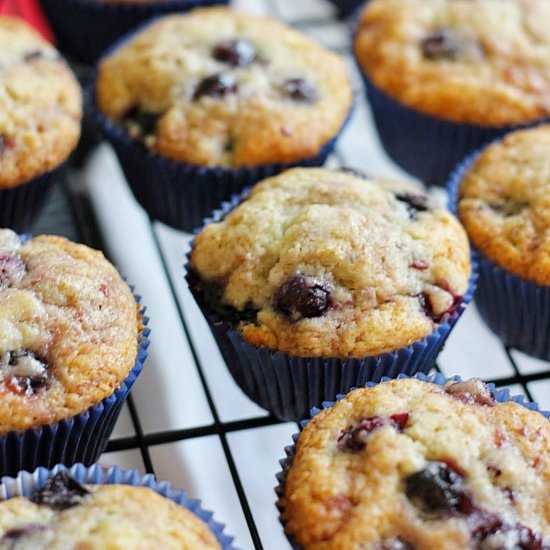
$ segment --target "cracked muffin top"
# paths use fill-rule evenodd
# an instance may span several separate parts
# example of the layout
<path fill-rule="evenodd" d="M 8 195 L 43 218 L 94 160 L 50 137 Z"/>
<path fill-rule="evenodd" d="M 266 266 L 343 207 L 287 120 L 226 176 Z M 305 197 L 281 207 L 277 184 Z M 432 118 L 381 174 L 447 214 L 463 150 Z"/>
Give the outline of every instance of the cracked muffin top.
<path fill-rule="evenodd" d="M 469 245 L 464 231 L 456 219 L 446 210 L 433 206 L 425 195 L 409 183 L 366 179 L 347 173 L 322 169 L 294 169 L 266 180 L 254 187 L 249 197 L 220 222 L 207 225 L 195 239 L 190 262 L 192 271 L 199 279 L 195 287 L 213 304 L 219 303 L 230 317 L 237 320 L 242 336 L 252 344 L 303 356 L 363 357 L 397 349 L 423 338 L 463 304 L 461 298 L 467 290 L 470 273 Z"/>
<path fill-rule="evenodd" d="M 55 49 L 41 38 L 39 34 L 21 20 L 14 17 L 0 16 L 0 188 L 12 188 L 51 170 L 64 162 L 77 144 L 80 134 L 81 106 L 81 93 L 80 88 L 68 66 Z"/>
<path fill-rule="evenodd" d="M 188 510 L 148 488 L 124 485 L 81 485 L 65 472 L 60 472 L 48 480 L 45 485 L 31 494 L 29 498 L 16 497 L 0 502 L 0 549 L 39 549 L 64 550 L 70 548 L 92 550 L 134 550 L 152 548 L 171 550 L 193 549 L 216 550 L 221 548 L 215 537 L 204 522 Z"/>
<path fill-rule="evenodd" d="M 123 126 L 132 137 L 141 141 L 153 151 L 176 160 L 199 165 L 235 167 L 296 161 L 317 155 L 325 144 L 337 135 L 351 106 L 352 93 L 343 60 L 299 33 L 273 20 L 240 13 L 227 8 L 217 7 L 194 10 L 191 14 L 165 16 L 141 31 L 101 62 L 97 84 L 97 103 L 107 117 Z"/>
<path fill-rule="evenodd" d="M 550 116 L 550 36 L 547 31 L 550 21 L 550 2 L 546 0 L 371 0 L 361 14 L 355 42 L 355 55 L 362 69 L 378 88 L 400 102 L 424 113 L 457 122 L 494 126 L 510 125 Z"/>
<path fill-rule="evenodd" d="M 332 407 L 315 416 L 305 427 L 297 442 L 296 454 L 286 475 L 281 517 L 287 530 L 305 550 L 518 550 L 547 550 L 550 545 L 550 422 L 542 415 L 513 402 L 497 403 L 490 389 L 477 379 L 441 386 L 416 380 L 400 379 L 353 391 Z"/>
<path fill-rule="evenodd" d="M 550 148 L 550 125 L 546 125 L 535 128 L 517 131 L 505 136 L 502 141 L 493 143 L 483 151 L 466 173 L 459 189 L 458 212 L 475 247 L 489 258 L 506 269 L 524 278 L 532 280 L 541 285 L 550 285 L 550 163 L 548 155 Z"/>
<path fill-rule="evenodd" d="M 0 230 L 0 434 L 12 431 L 20 431 L 51 423 L 79 414 L 111 394 L 127 376 L 136 360 L 139 323 L 137 305 L 131 291 L 115 269 L 100 252 L 56 236 L 40 236 L 23 242 L 11 230 Z"/>

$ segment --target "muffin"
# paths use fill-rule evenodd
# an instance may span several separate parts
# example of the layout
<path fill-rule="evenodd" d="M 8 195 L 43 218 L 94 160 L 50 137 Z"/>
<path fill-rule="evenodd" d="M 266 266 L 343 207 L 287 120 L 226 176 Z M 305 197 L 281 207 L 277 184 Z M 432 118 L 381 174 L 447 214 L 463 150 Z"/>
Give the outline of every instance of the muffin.
<path fill-rule="evenodd" d="M 81 91 L 71 71 L 55 49 L 22 20 L 15 17 L 0 16 L 0 224 L 20 230 L 27 229 L 39 210 L 52 183 L 52 172 L 62 164 L 76 146 L 80 133 L 81 107 Z"/>
<path fill-rule="evenodd" d="M 457 205 L 458 213 L 476 250 L 480 253 L 482 270 L 479 293 L 476 299 L 482 315 L 490 326 L 507 344 L 542 358 L 550 359 L 550 333 L 547 320 L 550 302 L 550 240 L 548 236 L 550 225 L 550 167 L 547 160 L 547 151 L 550 146 L 550 125 L 543 125 L 535 128 L 515 131 L 489 146 L 476 157 L 467 161 L 453 177 L 450 191 Z"/>
<path fill-rule="evenodd" d="M 122 471 L 117 468 L 103 469 L 98 465 L 88 468 L 77 465 L 69 471 L 60 466 L 51 471 L 40 469 L 31 474 L 22 473 L 15 479 L 4 479 L 1 489 L 5 500 L 0 501 L 0 548 L 78 548 L 141 549 L 145 548 L 218 550 L 232 548 L 231 538 L 223 533 L 223 526 L 213 521 L 211 513 L 202 510 L 198 501 L 187 498 L 183 492 L 171 490 L 167 482 L 156 482 L 152 476 L 141 477 L 137 471 Z"/>
<path fill-rule="evenodd" d="M 176 12 L 184 12 L 202 6 L 221 4 L 227 4 L 230 0 L 41 0 L 41 4 L 58 41 L 61 50 L 77 62 L 90 66 L 96 62 L 104 51 L 119 38 L 152 18 Z"/>
<path fill-rule="evenodd" d="M 373 0 L 365 7 L 358 20 L 354 46 L 356 59 L 364 76 L 381 138 L 389 155 L 411 173 L 430 183 L 444 183 L 452 167 L 467 154 L 489 140 L 503 134 L 511 128 L 550 116 L 550 39 L 544 29 L 550 18 L 550 4 L 545 0 L 512 0 L 501 2 L 480 0 Z"/>
<path fill-rule="evenodd" d="M 350 111 L 352 92 L 343 60 L 299 33 L 272 20 L 233 11 L 227 8 L 209 8 L 163 18 L 149 25 L 105 57 L 99 67 L 96 94 L 100 123 L 114 146 L 136 197 L 152 217 L 184 229 L 196 227 L 215 207 L 248 184 L 279 171 L 288 164 L 322 164 Z"/>
<path fill-rule="evenodd" d="M 336 549 L 490 549 L 544 549 L 550 547 L 550 422 L 541 414 L 509 399 L 508 392 L 494 392 L 480 380 L 450 381 L 439 375 L 428 380 L 410 379 L 390 380 L 368 388 L 357 389 L 322 411 L 306 424 L 284 466 L 279 505 L 286 532 L 296 547 L 305 550 Z"/>
<path fill-rule="evenodd" d="M 409 183 L 361 178 L 350 173 L 320 169 L 293 169 L 255 185 L 247 199 L 219 222 L 207 225 L 195 238 L 189 264 L 189 285 L 216 334 L 219 320 L 229 324 L 228 334 L 218 334 L 227 364 L 242 379 L 242 370 L 252 369 L 255 373 L 276 371 L 281 384 L 298 385 L 281 393 L 306 392 L 305 399 L 297 400 L 292 418 L 300 418 L 309 408 L 375 376 L 408 368 L 413 372 L 430 369 L 439 348 L 470 297 L 469 279 L 471 275 L 469 246 L 463 228 L 448 211 L 433 206 L 427 196 Z M 311 389 L 319 383 L 328 385 L 322 396 L 308 395 L 308 377 Z M 247 387 L 247 394 L 269 393 L 258 380 L 256 389 Z M 226 348 L 229 343 L 242 355 L 236 360 Z M 260 403 L 281 416 L 279 405 Z"/>
<path fill-rule="evenodd" d="M 123 402 L 145 359 L 146 335 L 136 301 L 130 289 L 115 269 L 100 252 L 56 236 L 39 236 L 25 241 L 9 230 L 0 230 L 0 378 L 0 474 L 12 474 L 22 468 L 32 468 L 38 465 L 50 466 L 58 462 L 93 461 L 103 449 Z"/>

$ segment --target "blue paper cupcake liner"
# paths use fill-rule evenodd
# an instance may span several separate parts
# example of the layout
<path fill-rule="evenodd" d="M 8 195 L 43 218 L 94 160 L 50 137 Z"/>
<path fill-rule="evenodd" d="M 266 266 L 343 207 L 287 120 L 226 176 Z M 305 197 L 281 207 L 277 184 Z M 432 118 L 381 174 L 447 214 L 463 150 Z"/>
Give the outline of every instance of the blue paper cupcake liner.
<path fill-rule="evenodd" d="M 56 423 L 20 432 L 13 431 L 0 436 L 0 475 L 14 476 L 21 470 L 31 471 L 40 466 L 50 468 L 59 463 L 70 465 L 81 462 L 87 465 L 93 464 L 104 451 L 119 414 L 131 388 L 142 370 L 147 354 L 150 330 L 146 326 L 149 319 L 144 316 L 145 308 L 141 308 L 140 313 L 142 326 L 138 336 L 138 348 L 135 363 L 125 380 L 113 393 L 83 413 L 70 418 L 60 420 Z M 133 295 L 139 305 L 141 296 Z"/>
<path fill-rule="evenodd" d="M 190 232 L 202 225 L 204 218 L 208 216 L 225 201 L 243 189 L 292 167 L 301 166 L 306 167 L 321 166 L 332 151 L 338 138 L 349 119 L 349 114 L 336 136 L 324 145 L 316 156 L 289 163 L 279 163 L 233 169 L 220 167 L 212 168 L 174 161 L 145 149 L 141 144 L 130 138 L 121 126 L 111 121 L 94 105 L 97 123 L 106 138 L 114 148 L 128 182 L 137 200 L 152 219 L 158 220 L 175 228 Z"/>
<path fill-rule="evenodd" d="M 186 277 L 190 290 L 207 321 L 228 368 L 238 385 L 248 397 L 280 419 L 297 421 L 304 417 L 312 407 L 319 406 L 324 401 L 332 399 L 339 393 L 347 392 L 350 388 L 364 385 L 368 381 L 380 381 L 384 376 L 395 377 L 402 373 L 412 375 L 418 372 L 427 372 L 431 369 L 449 334 L 473 296 L 477 277 L 477 265 L 472 261 L 472 272 L 468 289 L 456 311 L 424 338 L 396 351 L 363 358 L 342 358 L 302 357 L 255 346 L 243 339 L 233 323 L 226 320 L 208 304 L 200 289 L 198 278 L 189 268 L 190 252 L 185 266 Z M 204 220 L 204 225 L 220 220 L 239 203 L 247 192 L 243 192 L 214 213 L 213 219 Z"/>
<path fill-rule="evenodd" d="M 275 489 L 278 499 L 276 504 L 278 509 L 281 514 L 280 519 L 284 527 L 285 523 L 281 518 L 284 508 L 282 500 L 284 492 L 284 486 L 287 472 L 291 466 L 296 454 L 296 445 L 301 433 L 297 433 L 292 436 L 293 443 L 284 449 L 286 457 L 279 461 L 282 469 L 276 476 L 278 483 Z M 514 396 L 510 396 L 510 390 L 506 388 L 497 390 L 494 384 L 490 383 L 488 385 L 497 401 L 502 403 L 512 401 L 517 403 L 525 407 L 530 410 L 537 411 L 550 420 L 550 411 L 541 411 L 536 403 L 527 401 L 522 395 Z M 459 381 L 463 380 L 459 376 L 455 376 L 448 378 L 440 373 L 427 376 L 421 372 L 412 377 L 401 374 L 396 378 L 403 379 L 413 378 L 418 380 L 443 386 L 450 381 Z M 318 414 L 323 410 L 330 408 L 338 401 L 342 400 L 346 395 L 342 394 L 337 396 L 335 401 L 329 401 L 322 403 L 322 408 L 312 408 L 309 417 L 300 422 L 301 430 Z M 301 546 L 296 543 L 292 536 L 285 532 L 293 550 L 304 550 Z M 378 384 L 375 382 L 370 382 L 364 385 L 369 388 Z M 378 382 L 383 382 L 390 381 L 392 378 L 384 377 Z"/>
<path fill-rule="evenodd" d="M 41 211 L 45 203 L 49 193 L 55 183 L 58 169 L 52 171 L 37 177 L 13 188 L 7 189 L 0 189 L 0 227 L 6 228 L 10 228 L 19 233 L 22 233 L 29 230 Z"/>
<path fill-rule="evenodd" d="M 59 464 L 50 470 L 40 467 L 32 472 L 19 472 L 16 476 L 2 478 L 0 485 L 0 500 L 21 496 L 28 497 L 37 489 L 43 486 L 49 478 L 61 471 L 66 471 L 78 482 L 84 484 L 120 484 L 138 487 L 148 487 L 160 495 L 187 509 L 206 523 L 218 541 L 223 550 L 235 550 L 232 537 L 224 533 L 225 526 L 213 519 L 213 513 L 202 508 L 200 500 L 188 497 L 183 490 L 172 489 L 170 483 L 166 481 L 157 481 L 152 474 L 142 475 L 136 470 L 123 470 L 115 466 L 107 468 L 97 464 L 87 467 L 82 464 L 76 464 L 69 468 Z"/>
<path fill-rule="evenodd" d="M 480 252 L 475 250 L 476 257 L 479 264 L 479 273 L 478 290 L 475 298 L 477 307 L 482 317 L 491 330 L 499 337 L 504 344 L 541 359 L 550 360 L 550 286 L 538 285 L 533 281 L 525 279 L 503 268 Z M 484 149 L 480 149 L 459 164 L 451 175 L 447 185 L 449 196 L 449 207 L 456 215 L 459 188 L 466 173 Z"/>
<path fill-rule="evenodd" d="M 428 185 L 444 186 L 449 174 L 459 161 L 479 147 L 512 130 L 523 126 L 487 127 L 452 122 L 421 113 L 396 101 L 378 89 L 359 67 L 363 80 L 380 140 L 386 152 L 393 161 L 405 170 Z"/>
<path fill-rule="evenodd" d="M 336 6 L 341 17 L 346 17 L 352 14 L 362 5 L 366 3 L 365 0 L 330 0 L 331 3 Z"/>
<path fill-rule="evenodd" d="M 177 12 L 185 12 L 195 8 L 221 4 L 228 4 L 230 0 L 167 0 L 162 2 L 140 3 L 131 4 L 102 2 L 97 0 L 41 0 L 42 6 L 58 41 L 58 45 L 61 51 L 85 63 L 95 63 L 105 49 L 122 35 L 146 21 L 154 17 Z"/>

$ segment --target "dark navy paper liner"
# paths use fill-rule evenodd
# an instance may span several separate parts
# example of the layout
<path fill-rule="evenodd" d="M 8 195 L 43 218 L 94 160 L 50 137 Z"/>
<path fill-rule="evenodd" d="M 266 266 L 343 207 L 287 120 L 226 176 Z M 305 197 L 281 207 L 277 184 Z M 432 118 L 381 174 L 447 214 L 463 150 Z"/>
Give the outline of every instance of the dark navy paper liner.
<path fill-rule="evenodd" d="M 341 17 L 346 17 L 354 13 L 357 8 L 363 4 L 365 4 L 365 0 L 330 0 L 331 3 L 336 6 Z"/>
<path fill-rule="evenodd" d="M 332 151 L 338 138 L 350 117 L 351 110 L 336 136 L 327 142 L 315 156 L 288 163 L 265 164 L 254 167 L 244 167 L 235 169 L 219 167 L 212 168 L 174 161 L 148 150 L 138 142 L 130 138 L 123 128 L 103 115 L 95 104 L 94 107 L 96 121 L 106 138 L 114 148 L 128 182 L 136 198 L 150 217 L 178 229 L 190 232 L 201 226 L 204 219 L 224 202 L 243 189 L 292 167 L 301 166 L 306 167 L 321 166 Z"/>
<path fill-rule="evenodd" d="M 28 231 L 39 215 L 45 203 L 49 193 L 56 180 L 58 169 L 52 171 L 37 177 L 13 188 L 5 189 L 0 189 L 0 227 L 10 228 L 19 233 Z"/>
<path fill-rule="evenodd" d="M 276 505 L 280 513 L 279 518 L 284 528 L 285 523 L 282 519 L 282 515 L 284 508 L 282 501 L 286 475 L 295 457 L 296 449 L 296 445 L 301 433 L 297 433 L 292 435 L 293 444 L 284 448 L 286 457 L 278 461 L 283 469 L 276 476 L 278 484 L 275 488 L 277 499 Z M 522 395 L 511 396 L 509 389 L 505 388 L 497 390 L 494 384 L 489 383 L 488 386 L 493 393 L 496 400 L 502 403 L 512 401 L 517 403 L 525 407 L 530 410 L 537 411 L 550 420 L 550 411 L 541 411 L 537 403 L 527 401 Z M 403 379 L 413 378 L 418 380 L 443 386 L 450 381 L 462 381 L 461 377 L 455 376 L 448 378 L 440 373 L 429 375 L 419 373 L 412 377 L 401 374 L 396 378 Z M 300 422 L 301 430 L 318 414 L 323 410 L 332 407 L 336 402 L 341 400 L 347 396 L 344 394 L 336 396 L 336 401 L 331 401 L 323 402 L 321 408 L 312 408 L 308 417 Z M 291 535 L 285 531 L 285 534 L 290 543 L 293 550 L 304 550 L 301 546 L 297 544 Z M 369 387 L 377 386 L 377 383 L 369 382 L 364 386 Z M 392 380 L 391 378 L 385 377 L 379 381 L 384 382 Z"/>
<path fill-rule="evenodd" d="M 142 326 L 138 335 L 138 348 L 135 363 L 126 378 L 113 393 L 83 413 L 70 418 L 61 420 L 56 423 L 20 432 L 11 431 L 0 437 L 0 475 L 14 476 L 21 470 L 31 471 L 40 466 L 50 468 L 59 463 L 70 465 L 81 462 L 87 465 L 93 464 L 103 452 L 129 392 L 141 371 L 146 358 L 150 331 L 146 326 L 149 320 L 144 314 L 146 308 L 142 308 L 139 313 Z M 134 294 L 137 303 L 140 303 L 140 296 Z"/>
<path fill-rule="evenodd" d="M 435 330 L 424 338 L 396 351 L 363 358 L 341 358 L 301 357 L 254 346 L 243 339 L 234 325 L 212 309 L 204 298 L 197 284 L 197 278 L 189 268 L 190 251 L 185 266 L 186 277 L 190 290 L 208 323 L 228 368 L 238 385 L 249 398 L 281 419 L 297 421 L 304 417 L 312 407 L 320 406 L 323 401 L 333 399 L 337 394 L 346 392 L 352 387 L 362 386 L 368 381 L 379 381 L 383 376 L 395 377 L 401 373 L 412 375 L 418 372 L 427 372 L 431 369 L 449 334 L 473 296 L 477 277 L 477 264 L 472 260 L 472 272 L 467 290 L 458 309 L 443 322 L 436 325 Z M 220 220 L 246 196 L 246 190 L 215 212 L 212 218 L 204 221 L 204 225 Z"/>
<path fill-rule="evenodd" d="M 179 12 L 185 12 L 195 8 L 221 4 L 228 4 L 230 0 L 167 0 L 163 2 L 156 2 L 136 4 L 121 4 L 91 0 L 41 0 L 42 6 L 51 25 L 58 42 L 59 49 L 80 61 L 87 63 L 95 63 L 105 49 L 121 36 L 146 21 L 154 17 Z"/>
<path fill-rule="evenodd" d="M 449 174 L 459 161 L 483 145 L 512 130 L 528 126 L 531 124 L 497 127 L 486 127 L 452 122 L 421 113 L 396 101 L 378 89 L 359 67 L 373 114 L 379 137 L 386 152 L 390 158 L 405 170 L 425 183 L 431 185 L 444 186 Z"/>
<path fill-rule="evenodd" d="M 550 286 L 541 285 L 512 273 L 488 258 L 479 251 L 474 251 L 479 265 L 479 273 L 478 290 L 475 298 L 477 307 L 482 317 L 491 330 L 499 337 L 504 344 L 541 359 L 550 360 Z M 449 197 L 449 207 L 456 215 L 459 189 L 461 183 L 467 171 L 484 149 L 477 151 L 458 165 L 450 177 L 447 186 Z"/>
<path fill-rule="evenodd" d="M 451 171 L 466 156 L 485 144 L 515 129 L 526 127 L 542 122 L 535 120 L 521 124 L 496 127 L 453 122 L 423 113 L 394 99 L 378 88 L 362 69 L 359 60 L 355 57 L 357 67 L 362 77 L 368 101 L 370 105 L 380 140 L 388 156 L 403 169 L 428 185 L 444 186 Z M 355 43 L 355 36 L 362 7 L 353 15 L 352 24 L 353 43 Z"/>
<path fill-rule="evenodd" d="M 19 496 L 28 497 L 37 489 L 43 486 L 49 478 L 61 471 L 67 471 L 78 483 L 97 485 L 119 484 L 137 487 L 148 487 L 160 495 L 187 509 L 206 523 L 218 541 L 223 550 L 235 550 L 232 537 L 224 533 L 225 526 L 213 519 L 213 513 L 202 508 L 200 500 L 188 497 L 185 491 L 172 488 L 168 481 L 157 481 L 152 474 L 142 475 L 136 470 L 123 470 L 116 466 L 107 467 L 97 464 L 87 467 L 82 464 L 76 464 L 69 468 L 59 464 L 50 470 L 40 467 L 32 472 L 19 472 L 16 476 L 2 478 L 0 482 L 0 501 Z"/>

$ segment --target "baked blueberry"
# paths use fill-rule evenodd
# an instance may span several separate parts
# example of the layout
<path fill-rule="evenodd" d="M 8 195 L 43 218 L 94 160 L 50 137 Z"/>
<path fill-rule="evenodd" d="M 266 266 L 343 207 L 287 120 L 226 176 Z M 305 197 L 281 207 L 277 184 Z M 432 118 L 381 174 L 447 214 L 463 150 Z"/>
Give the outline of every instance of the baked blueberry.
<path fill-rule="evenodd" d="M 414 220 L 419 212 L 429 211 L 428 198 L 424 195 L 417 194 L 411 193 L 399 193 L 395 195 L 397 200 L 406 204 L 408 213 L 410 218 Z"/>
<path fill-rule="evenodd" d="M 0 252 L 0 291 L 5 289 L 22 279 L 26 272 L 26 267 L 23 261 L 17 256 L 13 254 L 5 254 Z"/>
<path fill-rule="evenodd" d="M 36 59 L 40 59 L 45 57 L 45 52 L 40 50 L 32 50 L 26 53 L 25 53 L 24 57 L 25 61 L 31 61 Z"/>
<path fill-rule="evenodd" d="M 45 535 L 52 532 L 47 526 L 37 523 L 30 523 L 25 525 L 7 530 L 0 539 L 0 547 L 4 548 L 13 549 L 20 548 L 20 543 L 22 548 L 31 548 L 31 546 L 33 539 L 40 538 L 42 543 L 46 539 Z"/>
<path fill-rule="evenodd" d="M 455 382 L 446 386 L 446 392 L 462 402 L 469 404 L 477 404 L 487 406 L 494 406 L 496 401 L 492 392 L 486 384 L 480 378 L 473 378 L 465 381 Z"/>
<path fill-rule="evenodd" d="M 491 204 L 490 207 L 504 217 L 510 217 L 519 215 L 531 206 L 529 202 L 517 200 L 510 198 L 506 198 L 497 204 Z"/>
<path fill-rule="evenodd" d="M 126 113 L 123 121 L 128 129 L 130 135 L 135 138 L 142 138 L 155 133 L 158 121 L 162 115 L 158 113 L 147 112 L 142 110 L 138 107 L 135 107 Z"/>
<path fill-rule="evenodd" d="M 198 84 L 192 99 L 196 101 L 205 96 L 217 99 L 221 99 L 229 94 L 236 93 L 238 90 L 238 85 L 234 76 L 229 73 L 218 73 L 205 78 Z"/>
<path fill-rule="evenodd" d="M 295 101 L 309 103 L 313 103 L 317 98 L 317 93 L 315 87 L 310 81 L 303 78 L 290 78 L 284 82 L 282 87 L 284 95 Z"/>
<path fill-rule="evenodd" d="M 440 27 L 433 30 L 423 38 L 420 44 L 421 50 L 424 57 L 431 60 L 456 60 L 460 54 L 462 46 L 462 38 L 452 29 Z"/>
<path fill-rule="evenodd" d="M 425 291 L 417 295 L 421 309 L 434 323 L 438 323 L 448 316 L 453 314 L 462 302 L 462 297 L 454 294 L 446 283 L 441 281 L 436 284 L 427 286 Z"/>
<path fill-rule="evenodd" d="M 471 547 L 477 550 L 546 550 L 550 549 L 550 544 L 543 542 L 543 539 L 531 529 L 521 524 L 508 524 L 496 515 L 480 510 L 473 513 L 468 519 L 471 529 Z"/>
<path fill-rule="evenodd" d="M 256 60 L 257 55 L 255 47 L 250 41 L 243 39 L 229 39 L 217 43 L 212 52 L 213 59 L 234 66 L 245 66 L 250 64 Z"/>
<path fill-rule="evenodd" d="M 405 429 L 409 417 L 408 413 L 394 414 L 390 417 L 374 417 L 361 419 L 359 423 L 340 434 L 338 438 L 338 449 L 342 451 L 347 451 L 356 452 L 361 450 L 366 446 L 368 435 L 375 430 L 384 426 L 392 426 L 396 431 L 401 432 Z"/>
<path fill-rule="evenodd" d="M 15 141 L 12 137 L 0 134 L 0 154 L 4 151 L 14 147 L 15 143 Z"/>
<path fill-rule="evenodd" d="M 279 287 L 274 294 L 273 301 L 274 308 L 292 322 L 298 321 L 304 318 L 312 318 L 321 316 L 331 307 L 331 295 L 330 290 L 326 284 L 313 277 L 307 277 L 303 275 L 296 275 L 288 280 Z"/>
<path fill-rule="evenodd" d="M 417 270 L 422 271 L 423 271 L 429 268 L 430 264 L 428 263 L 430 262 L 424 259 L 420 258 L 415 260 L 411 263 L 410 267 Z"/>
<path fill-rule="evenodd" d="M 36 504 L 49 506 L 51 508 L 57 510 L 64 510 L 80 504 L 83 498 L 91 494 L 86 488 L 75 480 L 65 471 L 61 471 L 46 482 L 43 487 L 31 494 L 29 500 Z"/>
<path fill-rule="evenodd" d="M 5 352 L 0 358 L 0 373 L 5 383 L 9 389 L 15 393 L 22 395 L 32 395 L 38 390 L 46 386 L 48 382 L 48 371 L 47 364 L 36 356 L 31 350 L 23 349 L 25 350 L 9 351 Z"/>
<path fill-rule="evenodd" d="M 445 463 L 431 460 L 424 469 L 406 478 L 405 483 L 407 497 L 424 512 L 431 513 L 448 513 L 459 510 L 467 499 L 462 475 Z"/>

